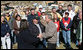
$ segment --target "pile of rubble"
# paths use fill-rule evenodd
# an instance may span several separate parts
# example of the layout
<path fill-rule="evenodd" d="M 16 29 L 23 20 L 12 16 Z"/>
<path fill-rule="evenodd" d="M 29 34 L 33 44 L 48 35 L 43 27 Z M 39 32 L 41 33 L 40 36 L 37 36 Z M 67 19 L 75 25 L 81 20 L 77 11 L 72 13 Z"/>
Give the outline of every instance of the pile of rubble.
<path fill-rule="evenodd" d="M 14 7 L 14 10 L 16 7 L 21 7 L 22 10 L 23 8 L 29 8 L 30 7 L 31 8 L 31 7 L 34 7 L 34 3 L 38 3 L 36 5 L 38 9 L 38 7 L 40 4 L 47 9 L 46 10 L 49 9 L 48 7 L 52 7 L 52 5 L 55 5 L 56 6 L 60 5 L 60 4 L 63 5 L 64 9 L 67 9 L 67 5 L 71 4 L 74 7 L 77 6 L 76 8 L 79 7 L 78 9 L 81 8 L 82 9 L 82 1 L 1 1 L 1 5 L 3 4 L 9 3 L 8 6 L 10 6 L 10 7 L 12 6 L 12 7 Z M 4 11 L 4 6 L 1 6 L 1 12 L 3 12 Z M 51 5 L 51 6 L 48 6 L 48 3 L 54 3 L 54 4 Z M 56 2 L 56 3 L 55 3 Z"/>

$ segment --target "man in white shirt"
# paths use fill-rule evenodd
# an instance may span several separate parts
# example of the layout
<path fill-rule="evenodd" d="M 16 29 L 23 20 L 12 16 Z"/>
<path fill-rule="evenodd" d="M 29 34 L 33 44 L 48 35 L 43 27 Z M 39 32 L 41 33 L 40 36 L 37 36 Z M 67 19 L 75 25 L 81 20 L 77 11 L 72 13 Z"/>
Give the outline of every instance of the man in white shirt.
<path fill-rule="evenodd" d="M 75 13 L 72 9 L 72 5 L 68 5 L 67 7 L 69 8 L 64 12 L 63 17 L 65 17 L 65 12 L 68 12 L 69 14 L 69 16 L 67 16 L 71 18 L 72 21 L 73 19 L 73 18 L 75 15 Z"/>

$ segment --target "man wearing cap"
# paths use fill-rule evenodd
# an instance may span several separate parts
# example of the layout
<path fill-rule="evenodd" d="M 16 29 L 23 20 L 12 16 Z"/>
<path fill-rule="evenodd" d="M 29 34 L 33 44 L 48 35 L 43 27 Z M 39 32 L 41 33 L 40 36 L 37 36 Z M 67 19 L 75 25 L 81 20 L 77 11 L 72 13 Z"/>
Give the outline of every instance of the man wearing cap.
<path fill-rule="evenodd" d="M 31 13 L 28 17 L 28 22 L 31 23 L 32 23 L 32 19 L 35 17 L 38 17 L 38 20 L 41 18 L 36 15 L 38 14 L 35 14 L 35 9 L 33 7 L 31 10 Z"/>
<path fill-rule="evenodd" d="M 72 24 L 71 20 L 72 19 L 68 17 L 69 13 L 67 12 L 65 12 L 65 17 L 62 18 L 61 25 L 63 36 L 65 44 L 67 48 L 71 49 L 71 43 L 70 45 L 71 40 L 71 36 L 70 29 Z"/>
<path fill-rule="evenodd" d="M 32 23 L 29 23 L 29 30 L 32 35 L 36 38 L 40 39 L 40 41 L 44 40 L 41 38 L 36 37 L 39 36 L 37 35 L 44 33 L 42 32 L 46 32 L 44 31 L 45 27 L 40 23 L 39 24 L 38 17 L 34 17 L 32 20 Z M 38 48 L 42 48 L 42 46 L 39 42 L 38 44 L 36 44 L 37 49 Z"/>
<path fill-rule="evenodd" d="M 41 12 L 43 7 L 41 6 L 43 5 L 39 5 L 39 11 L 37 12 L 38 16 L 41 16 Z"/>

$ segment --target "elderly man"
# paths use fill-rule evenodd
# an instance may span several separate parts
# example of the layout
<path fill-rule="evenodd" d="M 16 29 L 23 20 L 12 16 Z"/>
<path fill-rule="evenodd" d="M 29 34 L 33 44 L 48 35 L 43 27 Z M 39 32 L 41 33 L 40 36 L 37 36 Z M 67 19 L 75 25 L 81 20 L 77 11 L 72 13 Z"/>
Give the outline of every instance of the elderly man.
<path fill-rule="evenodd" d="M 55 49 L 55 44 L 57 40 L 57 29 L 55 25 L 51 19 L 52 19 L 51 16 L 52 15 L 46 15 L 46 18 L 45 19 L 47 23 L 45 30 L 45 33 L 41 34 L 40 33 L 38 37 L 40 38 L 44 37 L 42 38 L 46 38 L 48 43 L 47 42 L 48 46 L 48 49 Z"/>

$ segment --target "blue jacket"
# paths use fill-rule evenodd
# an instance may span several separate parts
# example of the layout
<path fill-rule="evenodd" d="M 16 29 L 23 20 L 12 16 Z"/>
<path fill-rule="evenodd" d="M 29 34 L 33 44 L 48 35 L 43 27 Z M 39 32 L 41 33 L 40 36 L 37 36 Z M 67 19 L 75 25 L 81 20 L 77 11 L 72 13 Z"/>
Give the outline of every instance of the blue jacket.
<path fill-rule="evenodd" d="M 5 22 L 1 23 L 1 37 L 3 37 L 7 34 L 5 33 L 10 33 L 10 29 L 8 23 L 4 21 Z"/>
<path fill-rule="evenodd" d="M 61 19 L 61 23 L 60 24 L 62 29 L 65 29 L 65 27 L 62 20 Z M 70 22 L 66 28 L 71 28 L 72 24 L 72 23 L 71 19 Z M 69 18 L 65 18 L 66 22 L 68 19 Z"/>

